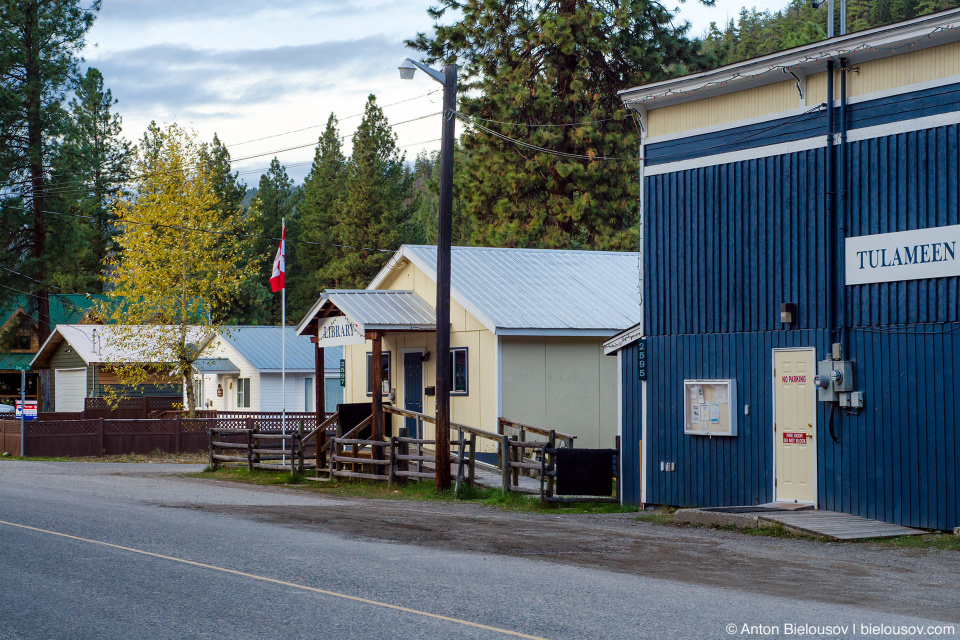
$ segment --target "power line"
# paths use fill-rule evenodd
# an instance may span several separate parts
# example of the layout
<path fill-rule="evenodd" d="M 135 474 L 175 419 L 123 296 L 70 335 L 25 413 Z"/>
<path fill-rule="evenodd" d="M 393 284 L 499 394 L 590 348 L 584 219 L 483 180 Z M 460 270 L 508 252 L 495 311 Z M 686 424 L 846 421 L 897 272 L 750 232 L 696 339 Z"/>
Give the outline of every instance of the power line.
<path fill-rule="evenodd" d="M 157 223 L 126 219 L 119 219 L 118 224 L 130 224 L 155 228 L 163 228 L 172 230 L 214 234 L 222 236 L 230 236 L 272 240 L 279 242 L 282 238 L 231 231 L 221 231 Z M 315 242 L 297 239 L 298 243 L 320 246 L 326 246 L 338 248 L 346 248 L 387 253 L 393 253 L 395 249 L 384 249 L 345 244 Z M 95 217 L 83 214 L 43 210 L 42 213 L 88 219 L 96 219 Z M 22 207 L 11 207 L 26 210 Z"/>
<path fill-rule="evenodd" d="M 61 196 L 83 192 L 89 190 L 85 187 L 71 187 L 65 185 L 58 187 L 46 188 L 43 193 L 44 196 Z M 258 173 L 263 174 L 269 170 L 269 166 L 252 169 L 238 170 L 234 173 L 237 175 L 245 175 Z M 396 148 L 400 149 L 419 146 L 433 143 L 441 141 L 441 138 L 432 139 L 404 145 L 398 145 Z M 286 164 L 282 165 L 285 169 L 310 165 L 314 162 L 312 160 Z M 30 208 L 21 208 L 30 211 Z"/>
<path fill-rule="evenodd" d="M 55 285 L 51 285 L 27 275 L 14 270 L 10 269 L 6 267 L 0 266 L 3 269 L 9 272 L 38 283 L 47 287 L 51 287 L 58 290 L 63 291 L 61 287 Z"/>
<path fill-rule="evenodd" d="M 453 112 L 462 120 L 483 131 L 489 134 L 518 146 L 562 157 L 566 157 L 576 159 L 583 159 L 593 161 L 624 161 L 633 160 L 633 158 L 594 156 L 572 153 L 560 151 L 520 141 L 500 133 L 470 120 L 470 116 L 467 116 L 458 112 Z"/>
<path fill-rule="evenodd" d="M 501 121 L 477 117 L 479 116 L 466 116 L 474 120 L 478 120 L 500 124 L 522 127 L 535 128 L 568 127 L 573 127 L 591 124 L 613 121 L 618 121 L 633 118 L 629 114 L 618 118 L 609 118 L 597 120 L 580 121 L 575 123 L 555 124 L 538 124 L 518 123 Z"/>
<path fill-rule="evenodd" d="M 275 151 L 251 155 L 231 160 L 231 162 L 238 162 L 268 155 L 274 155 L 288 151 L 305 148 L 306 147 L 316 146 L 316 143 L 312 142 L 307 144 L 291 147 Z M 392 124 L 387 124 L 390 128 L 414 122 L 442 114 L 442 112 L 436 112 Z M 345 140 L 356 135 L 356 133 L 352 133 L 340 137 L 341 141 Z"/>
<path fill-rule="evenodd" d="M 231 158 L 229 162 L 234 163 L 261 157 L 292 151 L 317 145 L 316 141 L 305 144 L 237 158 Z M 386 123 L 390 128 L 418 121 L 442 114 L 442 112 L 434 112 L 414 118 L 394 123 Z M 64 185 L 59 187 L 53 186 L 44 188 L 44 195 L 57 194 L 59 189 L 65 190 L 60 193 L 85 189 L 87 187 L 69 187 Z M 130 176 L 129 180 L 143 179 L 148 176 L 162 175 L 175 172 L 175 170 L 162 171 L 154 171 Z M 7 186 L 24 185 L 33 179 L 25 179 L 8 184 Z M 57 177 L 64 177 L 82 175 L 78 173 L 65 173 L 57 174 Z M 356 135 L 354 132 L 340 137 L 340 141 L 344 141 Z"/>
<path fill-rule="evenodd" d="M 323 123 L 302 128 L 265 136 L 258 138 L 230 144 L 224 146 L 230 147 L 234 147 L 250 143 L 283 136 L 308 130 L 327 126 Z M 437 89 L 421 95 L 382 106 L 381 109 L 385 109 L 391 107 L 423 98 L 438 93 L 442 89 Z M 365 113 L 358 113 L 337 120 L 340 122 L 363 116 Z"/>

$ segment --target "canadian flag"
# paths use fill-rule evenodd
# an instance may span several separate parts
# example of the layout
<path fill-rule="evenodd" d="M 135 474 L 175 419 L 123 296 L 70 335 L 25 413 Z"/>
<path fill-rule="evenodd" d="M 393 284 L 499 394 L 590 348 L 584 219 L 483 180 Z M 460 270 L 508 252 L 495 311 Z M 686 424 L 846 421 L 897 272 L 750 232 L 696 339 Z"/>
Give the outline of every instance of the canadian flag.
<path fill-rule="evenodd" d="M 285 227 L 282 234 L 281 242 L 274 260 L 272 274 L 270 281 L 271 287 L 273 292 L 282 291 L 285 287 Z"/>

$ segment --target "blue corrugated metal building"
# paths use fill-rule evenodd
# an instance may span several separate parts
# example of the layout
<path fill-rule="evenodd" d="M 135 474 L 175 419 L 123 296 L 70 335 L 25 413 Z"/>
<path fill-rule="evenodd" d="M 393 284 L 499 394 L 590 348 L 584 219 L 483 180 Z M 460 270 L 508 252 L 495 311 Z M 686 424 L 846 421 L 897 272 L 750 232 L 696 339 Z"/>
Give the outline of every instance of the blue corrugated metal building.
<path fill-rule="evenodd" d="M 960 525 L 960 407 L 960 266 L 956 254 L 960 229 L 960 11 L 949 11 L 886 27 L 843 36 L 696 75 L 622 91 L 623 102 L 637 111 L 643 124 L 641 175 L 642 322 L 604 345 L 619 358 L 624 501 L 687 506 L 750 505 L 789 500 L 909 526 L 947 530 Z M 816 374 L 838 369 L 851 362 L 845 378 L 822 378 L 828 393 L 818 392 Z"/>

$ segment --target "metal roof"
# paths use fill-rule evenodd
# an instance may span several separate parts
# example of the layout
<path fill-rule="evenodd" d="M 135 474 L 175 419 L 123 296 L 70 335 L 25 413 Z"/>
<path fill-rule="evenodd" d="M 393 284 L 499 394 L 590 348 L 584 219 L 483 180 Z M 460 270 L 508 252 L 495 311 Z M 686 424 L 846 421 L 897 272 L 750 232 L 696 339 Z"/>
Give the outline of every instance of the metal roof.
<path fill-rule="evenodd" d="M 227 358 L 202 358 L 195 361 L 192 368 L 198 373 L 210 374 L 217 373 L 240 373 L 239 367 Z"/>
<path fill-rule="evenodd" d="M 844 57 L 852 64 L 898 54 L 909 48 L 913 49 L 929 47 L 957 41 L 960 35 L 954 27 L 960 16 L 960 9 L 951 9 L 892 24 L 838 36 L 702 72 L 621 90 L 617 93 L 628 106 L 655 108 L 783 81 L 787 69 L 804 72 L 808 75 L 823 71 L 826 59 Z"/>
<path fill-rule="evenodd" d="M 115 344 L 112 338 L 119 328 L 128 329 L 131 325 L 116 325 L 62 324 L 57 326 L 31 362 L 31 367 L 37 364 L 45 364 L 55 348 L 63 341 L 67 342 L 87 365 L 106 363 L 170 363 L 174 361 L 173 353 L 161 354 L 155 358 L 144 354 L 143 350 Z M 151 334 L 161 334 L 170 330 L 170 326 L 154 325 L 135 326 L 141 344 L 151 344 Z M 202 327 L 193 326 L 188 328 L 188 341 L 199 344 L 207 331 Z M 94 343 L 94 331 L 98 339 Z"/>
<path fill-rule="evenodd" d="M 107 296 L 100 294 L 50 294 L 49 303 L 50 323 L 52 327 L 62 324 L 72 324 L 77 323 L 85 317 L 92 306 L 98 302 L 107 300 Z M 33 303 L 25 296 L 12 296 L 12 302 L 3 306 L 0 323 L 6 320 L 18 309 L 23 309 L 35 322 L 37 319 L 37 312 Z"/>
<path fill-rule="evenodd" d="M 453 247 L 451 263 L 451 295 L 491 331 L 501 334 L 609 335 L 637 323 L 640 319 L 638 252 L 615 252 L 472 247 Z M 385 280 L 402 255 L 432 278 L 436 279 L 436 246 L 404 245 L 370 285 L 375 287 Z"/>
<path fill-rule="evenodd" d="M 226 332 L 221 336 L 223 341 L 231 345 L 259 371 L 281 371 L 281 348 L 282 336 L 280 327 L 272 326 L 240 326 L 226 328 Z M 308 338 L 297 336 L 296 327 L 286 327 L 286 370 L 291 371 L 315 371 L 315 348 Z M 339 361 L 343 357 L 342 347 L 329 347 L 324 350 L 324 369 L 339 369 Z"/>
<path fill-rule="evenodd" d="M 414 291 L 387 290 L 378 291 L 370 290 L 330 290 L 325 292 L 326 298 L 352 320 L 368 330 L 393 329 L 410 329 L 435 330 L 435 310 Z"/>
<path fill-rule="evenodd" d="M 324 305 L 331 304 L 341 311 L 361 330 L 391 330 L 395 331 L 408 330 L 435 330 L 435 310 L 414 291 L 394 290 L 364 290 L 332 290 L 324 291 L 318 300 L 301 321 L 296 330 L 297 334 L 303 334 L 314 320 L 323 320 L 317 317 Z"/>

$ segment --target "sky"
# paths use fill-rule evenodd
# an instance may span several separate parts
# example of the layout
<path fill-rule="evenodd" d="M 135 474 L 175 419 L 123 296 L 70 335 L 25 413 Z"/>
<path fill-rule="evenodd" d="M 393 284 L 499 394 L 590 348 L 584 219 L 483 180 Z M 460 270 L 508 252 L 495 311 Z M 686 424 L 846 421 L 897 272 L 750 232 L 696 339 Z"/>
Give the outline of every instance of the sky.
<path fill-rule="evenodd" d="M 358 124 L 368 95 L 374 93 L 398 136 L 398 143 L 410 161 L 422 150 L 439 150 L 441 86 L 419 71 L 413 80 L 401 80 L 396 68 L 406 57 L 419 57 L 402 43 L 420 31 L 430 32 L 434 22 L 426 13 L 435 0 L 238 0 L 104 0 L 83 52 L 85 64 L 99 68 L 123 118 L 123 137 L 136 143 L 152 119 L 163 125 L 174 122 L 194 129 L 201 140 L 211 141 L 215 132 L 229 148 L 235 169 L 249 186 L 255 186 L 274 154 L 298 183 L 307 175 L 318 138 L 331 112 L 338 116 L 342 136 L 350 135 Z M 743 1 L 719 0 L 710 9 L 690 0 L 680 5 L 679 20 L 690 21 L 694 35 L 702 33 L 711 21 L 724 22 L 738 13 Z M 763 0 L 749 5 L 762 9 L 779 9 L 786 0 Z M 343 141 L 347 156 L 351 145 L 349 137 Z"/>

